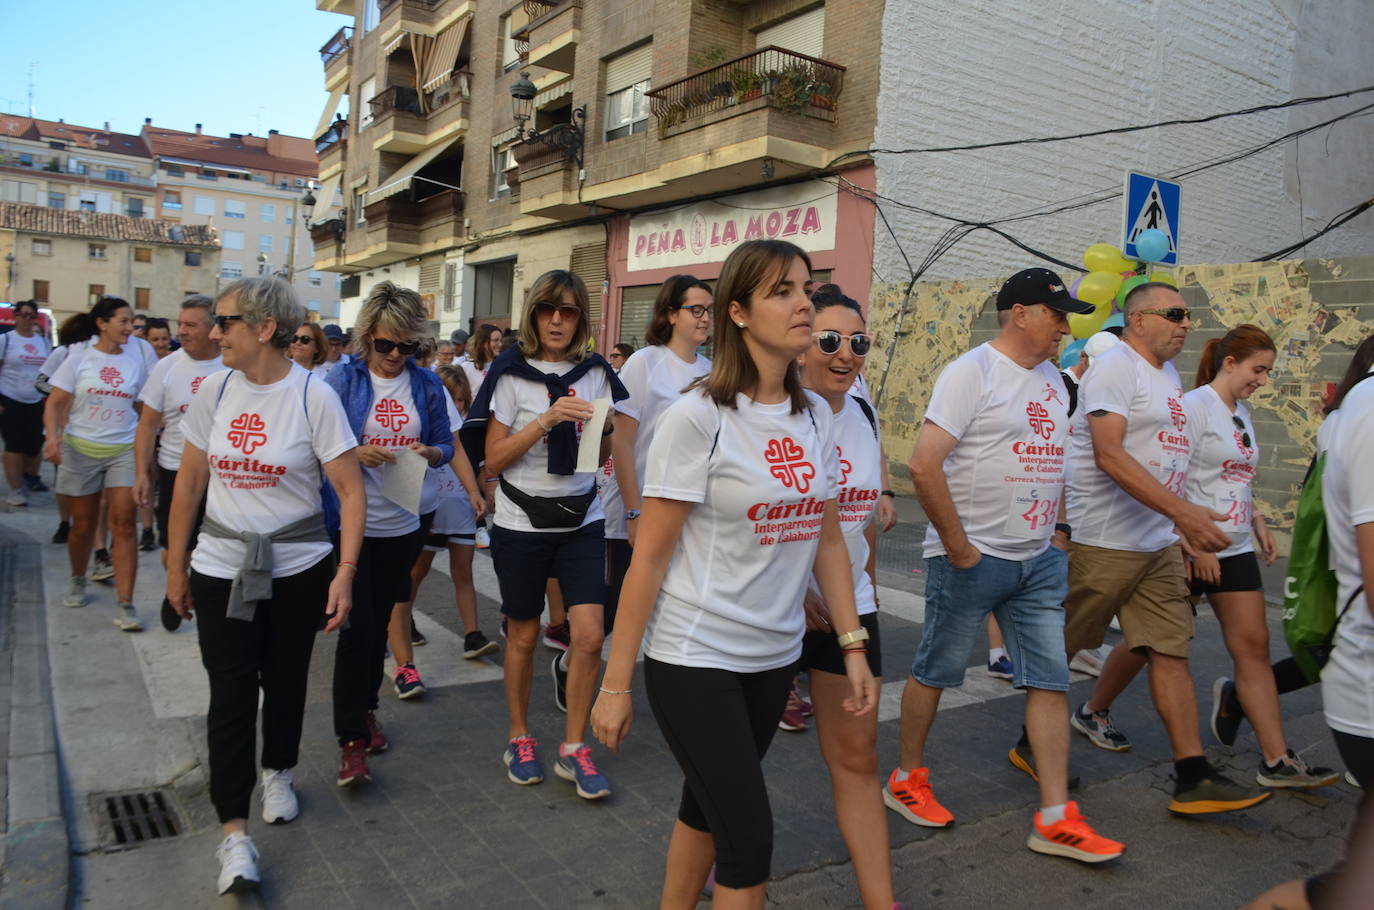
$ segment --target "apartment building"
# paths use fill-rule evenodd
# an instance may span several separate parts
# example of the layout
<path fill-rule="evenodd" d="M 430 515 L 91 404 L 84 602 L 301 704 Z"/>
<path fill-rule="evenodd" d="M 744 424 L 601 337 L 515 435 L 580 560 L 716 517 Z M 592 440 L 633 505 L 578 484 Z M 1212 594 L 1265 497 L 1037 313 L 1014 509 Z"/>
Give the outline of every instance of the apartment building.
<path fill-rule="evenodd" d="M 526 0 L 520 3 L 465 0 L 316 0 L 317 8 L 346 15 L 350 21 L 321 48 L 327 101 L 316 134 L 323 196 L 337 199 L 337 207 L 316 208 L 312 224 L 319 268 L 345 274 L 341 320 L 347 326 L 372 285 L 387 278 L 419 289 L 443 333 L 475 321 L 505 324 L 518 317 L 525 287 L 549 268 L 571 268 L 590 286 L 598 343 L 639 342 L 656 289 L 668 275 L 684 272 L 715 279 L 729 250 L 749 237 L 786 237 L 809 251 L 819 277 L 831 277 L 861 300 L 869 287 L 874 213 L 863 192 L 875 184 L 871 162 L 862 154 L 833 167 L 841 154 L 866 149 L 873 135 L 882 4 L 879 0 L 695 0 L 667 5 L 615 0 Z"/>
<path fill-rule="evenodd" d="M 211 225 L 216 229 L 222 249 L 215 286 L 246 276 L 269 274 L 289 278 L 313 318 L 332 323 L 338 318 L 339 276 L 316 269 L 309 230 L 301 223 L 317 194 L 317 163 L 312 140 L 288 136 L 271 129 L 266 137 L 233 133 L 226 137 L 206 134 L 198 123 L 193 133 L 155 125 L 146 119 L 139 138 L 145 143 L 156 171 L 156 210 L 160 218 L 186 225 Z"/>
<path fill-rule="evenodd" d="M 214 228 L 207 226 L 185 226 L 152 218 L 0 201 L 0 257 L 5 264 L 3 301 L 34 299 L 43 307 L 50 307 L 58 324 L 68 316 L 88 309 L 98 297 L 107 293 L 127 299 L 137 313 L 174 319 L 185 296 L 194 293 L 214 293 L 219 272 L 219 245 Z"/>
<path fill-rule="evenodd" d="M 155 180 L 152 157 L 140 136 L 110 131 L 108 123 L 102 129 L 0 113 L 0 201 L 72 211 L 123 215 L 134 218 L 154 217 Z"/>

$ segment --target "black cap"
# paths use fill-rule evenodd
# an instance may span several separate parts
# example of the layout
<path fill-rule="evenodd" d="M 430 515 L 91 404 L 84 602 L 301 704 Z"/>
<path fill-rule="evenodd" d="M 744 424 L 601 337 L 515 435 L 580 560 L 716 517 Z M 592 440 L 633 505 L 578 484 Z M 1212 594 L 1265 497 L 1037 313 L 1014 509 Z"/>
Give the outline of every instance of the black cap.
<path fill-rule="evenodd" d="M 450 342 L 456 345 L 462 345 L 466 344 L 470 336 L 468 332 L 460 328 L 455 330 L 451 333 Z"/>
<path fill-rule="evenodd" d="M 998 311 L 1007 310 L 1018 303 L 1024 306 L 1043 304 L 1062 312 L 1074 314 L 1088 314 L 1094 312 L 1095 306 L 1072 297 L 1061 278 L 1056 273 L 1044 268 L 1030 268 L 1017 273 L 1005 282 L 997 295 L 997 307 Z"/>

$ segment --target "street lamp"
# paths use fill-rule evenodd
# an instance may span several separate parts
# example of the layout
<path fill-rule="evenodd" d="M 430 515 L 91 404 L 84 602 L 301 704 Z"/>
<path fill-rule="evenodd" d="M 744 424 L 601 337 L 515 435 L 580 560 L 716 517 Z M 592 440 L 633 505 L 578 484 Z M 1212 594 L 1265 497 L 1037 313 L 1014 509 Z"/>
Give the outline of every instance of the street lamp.
<path fill-rule="evenodd" d="M 308 187 L 302 197 L 293 203 L 294 210 L 291 227 L 285 279 L 289 284 L 294 280 L 295 270 L 294 266 L 297 240 L 297 224 L 302 214 L 306 220 L 307 229 L 311 228 L 311 220 L 317 200 Z"/>
<path fill-rule="evenodd" d="M 6 297 L 11 300 L 14 298 L 13 287 L 15 280 L 15 268 L 16 258 L 15 253 L 11 252 L 6 254 L 5 258 L 6 264 Z"/>
<path fill-rule="evenodd" d="M 524 138 L 524 125 L 531 119 L 533 108 L 533 101 L 537 93 L 537 88 L 530 79 L 528 71 L 522 71 L 519 78 L 510 87 L 513 115 L 516 125 L 517 138 Z"/>
<path fill-rule="evenodd" d="M 532 128 L 526 130 L 525 125 L 532 117 L 534 99 L 538 90 L 528 77 L 528 72 L 521 72 L 520 77 L 511 85 L 512 111 L 516 126 L 516 141 L 538 142 L 561 152 L 565 161 L 574 162 L 583 168 L 583 152 L 585 141 L 585 125 L 587 110 L 585 105 L 573 109 L 568 123 L 555 124 L 540 132 Z"/>
<path fill-rule="evenodd" d="M 258 265 L 258 276 L 264 276 L 268 274 L 268 257 L 266 253 L 260 252 L 256 258 Z"/>

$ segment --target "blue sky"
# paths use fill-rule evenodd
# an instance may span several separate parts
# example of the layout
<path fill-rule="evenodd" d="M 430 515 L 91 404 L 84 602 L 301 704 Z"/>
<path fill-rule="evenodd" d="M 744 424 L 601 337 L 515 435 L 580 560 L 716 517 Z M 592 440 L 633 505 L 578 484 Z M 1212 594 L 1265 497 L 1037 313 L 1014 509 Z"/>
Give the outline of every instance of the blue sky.
<path fill-rule="evenodd" d="M 128 0 L 119 3 L 73 0 L 57 3 L 29 3 L 22 0 L 0 0 L 0 19 L 13 27 L 0 60 L 0 111 L 27 115 L 29 64 L 35 62 L 33 99 L 36 116 L 100 128 L 107 120 L 114 130 L 137 134 L 147 116 L 161 126 L 189 130 L 199 121 L 207 132 L 219 135 L 235 132 L 265 135 L 270 128 L 301 137 L 312 133 L 327 97 L 318 50 L 350 17 L 317 11 L 312 0 L 232 0 L 228 2 Z"/>

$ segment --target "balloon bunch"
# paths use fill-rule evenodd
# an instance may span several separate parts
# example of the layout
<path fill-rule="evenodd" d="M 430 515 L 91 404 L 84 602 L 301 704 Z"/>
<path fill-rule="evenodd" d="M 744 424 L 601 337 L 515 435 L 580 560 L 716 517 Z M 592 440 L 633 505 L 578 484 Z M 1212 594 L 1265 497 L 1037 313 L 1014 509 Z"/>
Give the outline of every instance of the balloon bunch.
<path fill-rule="evenodd" d="M 1144 231 L 1136 241 L 1138 254 L 1153 256 L 1142 263 L 1126 259 L 1118 248 L 1106 242 L 1096 243 L 1086 249 L 1082 260 L 1088 272 L 1073 285 L 1071 292 L 1077 299 L 1094 305 L 1094 312 L 1087 314 L 1069 316 L 1070 329 L 1078 345 L 1097 332 L 1114 325 L 1123 325 L 1124 317 L 1120 311 L 1128 294 L 1136 287 L 1147 282 L 1159 282 L 1176 285 L 1175 279 L 1167 273 L 1150 268 L 1147 264 L 1167 254 L 1168 241 L 1161 231 Z M 1145 235 L 1158 234 L 1164 248 L 1159 253 L 1156 238 Z"/>

